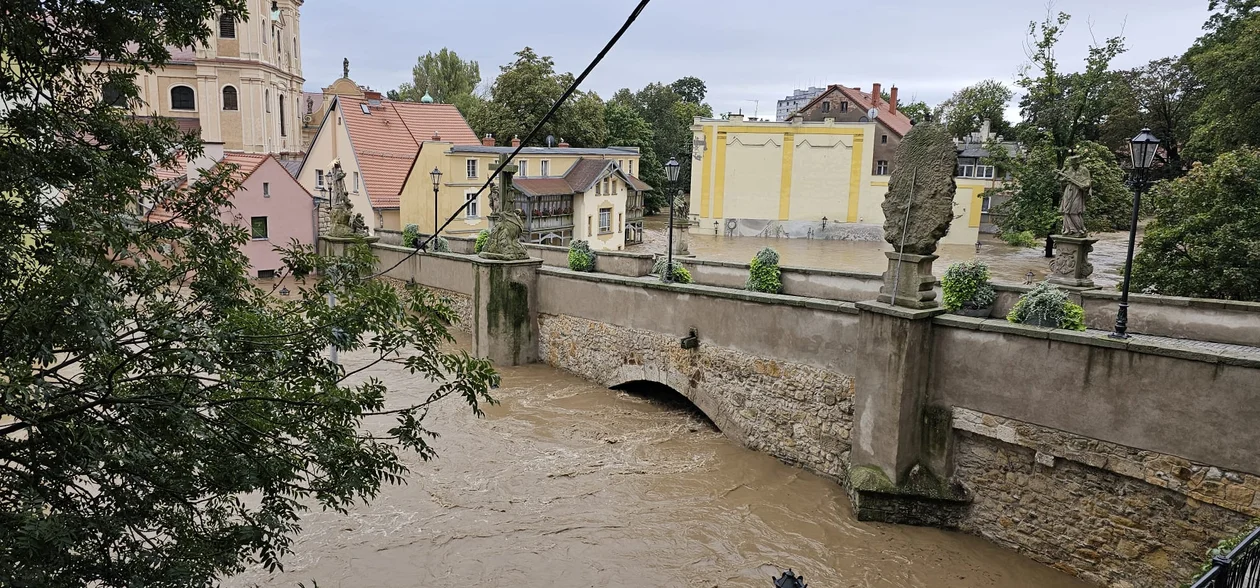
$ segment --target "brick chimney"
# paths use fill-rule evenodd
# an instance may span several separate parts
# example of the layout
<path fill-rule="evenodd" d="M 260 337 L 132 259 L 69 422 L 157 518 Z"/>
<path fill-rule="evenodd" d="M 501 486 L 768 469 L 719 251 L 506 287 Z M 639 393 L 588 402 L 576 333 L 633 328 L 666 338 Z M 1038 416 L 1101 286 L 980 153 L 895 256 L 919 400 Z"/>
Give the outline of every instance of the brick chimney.
<path fill-rule="evenodd" d="M 872 106 L 877 108 L 881 100 L 881 93 L 882 85 L 879 83 L 873 83 L 871 92 L 872 100 Z"/>
<path fill-rule="evenodd" d="M 377 107 L 381 106 L 382 94 L 378 91 L 364 89 L 364 98 L 368 103 L 370 107 Z"/>
<path fill-rule="evenodd" d="M 568 148 L 571 146 L 562 138 L 561 137 L 559 145 L 558 143 L 558 148 Z"/>
<path fill-rule="evenodd" d="M 496 145 L 495 140 L 492 134 L 486 134 L 482 141 L 482 145 L 488 147 L 493 147 Z"/>
<path fill-rule="evenodd" d="M 431 138 L 431 140 L 437 142 L 437 141 L 441 141 L 441 137 L 439 132 L 435 130 Z"/>
<path fill-rule="evenodd" d="M 897 114 L 898 89 L 894 84 L 890 89 L 889 114 Z"/>
<path fill-rule="evenodd" d="M 521 141 L 518 136 L 514 136 L 512 140 L 511 141 L 511 147 L 515 148 L 520 146 L 521 145 Z"/>

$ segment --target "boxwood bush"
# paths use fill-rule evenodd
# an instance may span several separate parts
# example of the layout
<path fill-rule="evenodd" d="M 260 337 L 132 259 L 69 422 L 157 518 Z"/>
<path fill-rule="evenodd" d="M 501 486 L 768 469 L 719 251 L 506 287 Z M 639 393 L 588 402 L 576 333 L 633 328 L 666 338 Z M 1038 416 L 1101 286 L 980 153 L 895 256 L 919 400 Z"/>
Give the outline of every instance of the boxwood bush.
<path fill-rule="evenodd" d="M 782 289 L 781 276 L 779 265 L 779 255 L 774 249 L 767 247 L 759 250 L 750 263 L 750 269 L 746 284 L 746 289 L 752 291 L 780 294 Z"/>
<path fill-rule="evenodd" d="M 406 247 L 413 248 L 417 247 L 420 242 L 418 227 L 416 224 L 409 224 L 404 227 L 402 238 L 402 245 Z"/>
<path fill-rule="evenodd" d="M 976 310 L 991 307 L 996 299 L 996 294 L 990 282 L 990 271 L 982 261 L 972 261 L 955 263 L 949 266 L 942 278 L 943 301 L 946 309 L 952 311 L 961 309 Z"/>
<path fill-rule="evenodd" d="M 591 249 L 588 242 L 584 240 L 573 240 L 570 245 L 568 255 L 568 259 L 569 269 L 574 271 L 589 272 L 593 272 L 595 268 L 595 254 Z"/>
<path fill-rule="evenodd" d="M 677 283 L 688 284 L 692 283 L 693 279 L 689 271 L 677 261 L 676 261 L 672 263 L 673 269 L 673 282 Z M 663 278 L 666 270 L 667 258 L 663 256 L 657 258 L 653 267 L 652 274 Z"/>
<path fill-rule="evenodd" d="M 477 235 L 474 246 L 474 253 L 480 253 L 486 245 L 490 232 L 488 229 L 483 229 Z"/>

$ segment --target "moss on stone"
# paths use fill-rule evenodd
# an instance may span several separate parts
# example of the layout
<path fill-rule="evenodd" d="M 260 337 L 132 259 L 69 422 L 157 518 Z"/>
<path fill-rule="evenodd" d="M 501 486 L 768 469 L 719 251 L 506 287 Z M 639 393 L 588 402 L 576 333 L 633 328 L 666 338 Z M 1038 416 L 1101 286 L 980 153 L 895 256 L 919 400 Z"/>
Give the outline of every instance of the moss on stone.
<path fill-rule="evenodd" d="M 488 267 L 489 273 L 489 297 L 487 301 L 487 332 L 490 337 L 509 336 L 512 342 L 514 364 L 520 361 L 519 355 L 529 337 L 529 295 L 527 285 L 512 281 L 506 275 L 508 267 L 493 265 Z M 510 333 L 498 333 L 499 325 L 505 325 L 510 329 Z"/>
<path fill-rule="evenodd" d="M 969 495 L 960 485 L 951 483 L 932 474 L 927 467 L 915 465 L 905 483 L 896 486 L 880 468 L 873 466 L 863 466 L 851 467 L 849 473 L 849 486 L 853 492 L 868 492 L 935 500 L 959 502 L 969 501 Z"/>

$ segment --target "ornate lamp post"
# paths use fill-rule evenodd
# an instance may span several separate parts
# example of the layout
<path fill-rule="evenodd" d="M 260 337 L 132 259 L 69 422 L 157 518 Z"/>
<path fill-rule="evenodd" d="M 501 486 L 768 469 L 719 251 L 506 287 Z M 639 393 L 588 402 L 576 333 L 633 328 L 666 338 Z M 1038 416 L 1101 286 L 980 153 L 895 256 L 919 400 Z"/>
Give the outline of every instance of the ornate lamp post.
<path fill-rule="evenodd" d="M 1110 337 L 1118 339 L 1127 339 L 1127 314 L 1130 283 L 1141 195 L 1149 186 L 1149 170 L 1154 160 L 1160 140 L 1152 134 L 1149 128 L 1145 128 L 1131 140 L 1131 154 L 1134 174 L 1133 181 L 1134 194 L 1130 230 L 1121 298 L 1114 330 Z"/>
<path fill-rule="evenodd" d="M 672 259 L 674 246 L 673 242 L 675 209 L 674 197 L 675 187 L 679 173 L 680 164 L 675 157 L 671 157 L 670 161 L 665 165 L 666 177 L 669 183 L 667 205 L 669 208 L 669 216 L 667 262 L 666 268 L 661 278 L 664 282 L 669 283 L 673 281 L 673 266 Z"/>
<path fill-rule="evenodd" d="M 434 238 L 435 240 L 439 229 L 438 204 L 439 191 L 442 172 L 436 167 L 430 173 L 432 180 L 434 195 Z"/>

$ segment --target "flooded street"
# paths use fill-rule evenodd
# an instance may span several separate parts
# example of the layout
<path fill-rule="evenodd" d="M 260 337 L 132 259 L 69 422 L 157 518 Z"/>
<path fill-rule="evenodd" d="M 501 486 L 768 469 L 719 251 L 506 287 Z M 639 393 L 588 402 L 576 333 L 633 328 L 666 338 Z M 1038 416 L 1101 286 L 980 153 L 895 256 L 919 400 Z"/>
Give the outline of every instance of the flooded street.
<path fill-rule="evenodd" d="M 317 585 L 321 588 L 445 586 L 646 587 L 769 587 L 771 574 L 791 566 L 814 587 L 1084 587 L 1079 581 L 975 537 L 933 529 L 855 522 L 841 486 L 734 444 L 688 407 L 601 387 L 543 365 L 503 369 L 503 385 L 485 419 L 475 419 L 459 401 L 442 402 L 426 421 L 442 435 L 434 444 L 441 456 L 429 464 L 407 455 L 403 460 L 413 471 L 406 486 L 387 486 L 371 506 L 354 508 L 349 515 L 315 511 L 307 514 L 283 575 L 258 570 L 227 581 L 230 587 Z M 412 380 L 394 366 L 378 367 L 363 374 L 380 378 L 391 387 L 391 405 L 426 396 L 433 384 Z M 347 369 L 362 365 L 364 355 L 348 354 Z"/>
<path fill-rule="evenodd" d="M 781 265 L 882 273 L 888 266 L 884 251 L 891 251 L 893 247 L 882 241 L 874 242 L 750 237 L 727 237 L 692 226 L 690 237 L 690 252 L 698 258 L 748 263 L 759 249 L 770 246 L 780 254 Z M 979 258 L 988 265 L 995 281 L 1019 284 L 1025 281 L 1027 272 L 1032 271 L 1037 282 L 1045 279 L 1049 272 L 1049 259 L 1044 257 L 1044 244 L 1029 248 L 1011 246 L 991 235 L 981 234 L 981 250 L 978 255 L 974 245 L 940 245 L 936 253 L 941 258 L 934 263 L 934 273 L 939 277 L 951 263 Z M 1112 288 L 1121 281 L 1128 233 L 1115 232 L 1091 235 L 1099 239 L 1090 258 L 1095 267 L 1094 280 L 1099 287 Z M 665 252 L 667 217 L 658 215 L 645 218 L 644 243 L 626 248 L 634 252 Z"/>

